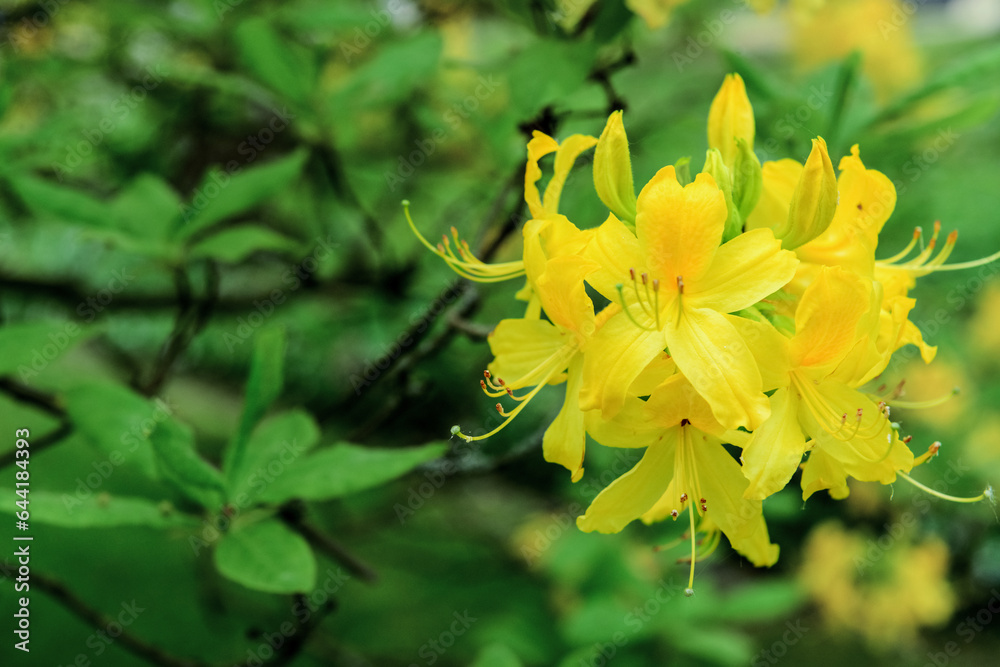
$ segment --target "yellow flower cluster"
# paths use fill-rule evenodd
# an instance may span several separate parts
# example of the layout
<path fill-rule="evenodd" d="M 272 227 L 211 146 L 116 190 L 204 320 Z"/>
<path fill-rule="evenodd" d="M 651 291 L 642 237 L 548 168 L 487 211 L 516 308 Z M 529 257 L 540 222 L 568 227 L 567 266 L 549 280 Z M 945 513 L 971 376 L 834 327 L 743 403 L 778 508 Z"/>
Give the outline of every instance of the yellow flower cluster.
<path fill-rule="evenodd" d="M 874 259 L 879 233 L 895 206 L 895 190 L 888 177 L 864 166 L 856 145 L 835 171 L 822 138 L 816 138 L 805 164 L 787 158 L 761 165 L 753 151 L 755 118 L 741 77 L 729 75 L 710 107 L 706 165 L 693 179 L 684 167 L 662 167 L 636 196 L 622 112 L 612 113 L 600 138 L 574 134 L 561 142 L 537 131 L 529 143 L 524 195 L 532 217 L 524 226 L 523 260 L 496 265 L 480 262 L 456 234 L 435 247 L 420 236 L 406 208 L 407 221 L 421 240 L 463 277 L 486 282 L 527 277 L 518 297 L 528 303 L 524 318 L 502 320 L 488 339 L 495 358 L 481 383 L 484 393 L 515 405 L 509 410 L 496 403 L 505 421 L 494 431 L 474 438 L 455 427 L 452 434 L 468 440 L 490 437 L 517 416 L 545 386 L 566 383 L 565 402 L 543 438 L 544 457 L 569 469 L 574 482 L 582 477 L 587 436 L 606 447 L 646 448 L 637 466 L 604 488 L 577 523 L 584 531 L 617 532 L 636 518 L 649 523 L 688 512 L 693 562 L 715 547 L 722 532 L 735 549 L 756 565 L 769 566 L 779 557 L 762 517 L 762 500 L 786 486 L 800 467 L 803 498 L 824 489 L 837 499 L 848 495 L 847 478 L 889 484 L 937 451 L 914 457 L 889 414 L 892 406 L 912 407 L 897 389 L 870 389 L 897 349 L 912 343 L 929 363 L 935 353 L 908 317 L 916 301 L 907 295 L 917 277 L 942 268 L 957 239 L 953 232 L 936 254 L 939 224 L 926 247 L 907 260 L 921 234 L 901 253 L 884 261 Z M 594 189 L 610 212 L 598 228 L 581 229 L 558 211 L 563 186 L 579 155 L 592 148 Z M 554 153 L 553 174 L 540 194 L 541 158 Z M 699 555 L 695 534 L 707 535 Z M 738 461 L 724 445 L 743 450 Z"/>

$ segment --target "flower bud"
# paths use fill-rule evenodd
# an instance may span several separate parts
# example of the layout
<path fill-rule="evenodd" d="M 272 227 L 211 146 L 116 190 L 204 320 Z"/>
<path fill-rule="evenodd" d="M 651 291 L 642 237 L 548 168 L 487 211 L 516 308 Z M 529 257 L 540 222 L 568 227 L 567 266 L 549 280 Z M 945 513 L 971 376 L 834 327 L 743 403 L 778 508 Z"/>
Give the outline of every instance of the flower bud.
<path fill-rule="evenodd" d="M 828 228 L 836 210 L 838 197 L 837 182 L 825 141 L 818 136 L 813 142 L 813 148 L 805 164 L 791 200 L 788 221 L 788 233 L 782 239 L 782 246 L 787 249 L 795 248 L 808 242 L 820 235 Z"/>
<path fill-rule="evenodd" d="M 594 160 L 593 171 L 595 188 L 600 199 L 619 219 L 630 225 L 634 225 L 636 213 L 636 202 L 628 143 L 622 120 L 622 111 L 616 111 L 611 114 L 597 144 Z"/>
<path fill-rule="evenodd" d="M 736 140 L 743 139 L 751 151 L 753 147 L 755 128 L 753 112 L 742 78 L 737 74 L 731 74 L 726 76 L 722 86 L 711 104 L 708 119 L 708 147 L 720 150 L 725 165 L 732 167 L 738 150 Z"/>
<path fill-rule="evenodd" d="M 763 176 L 761 163 L 745 140 L 736 139 L 737 153 L 732 169 L 733 192 L 732 196 L 742 219 L 746 219 L 756 206 L 761 196 L 763 187 Z"/>
<path fill-rule="evenodd" d="M 724 194 L 728 213 L 723 234 L 723 243 L 739 235 L 742 231 L 743 219 L 733 199 L 733 191 L 732 176 L 728 167 L 724 164 L 720 151 L 711 147 L 707 152 L 705 165 L 702 171 L 711 175 Z"/>

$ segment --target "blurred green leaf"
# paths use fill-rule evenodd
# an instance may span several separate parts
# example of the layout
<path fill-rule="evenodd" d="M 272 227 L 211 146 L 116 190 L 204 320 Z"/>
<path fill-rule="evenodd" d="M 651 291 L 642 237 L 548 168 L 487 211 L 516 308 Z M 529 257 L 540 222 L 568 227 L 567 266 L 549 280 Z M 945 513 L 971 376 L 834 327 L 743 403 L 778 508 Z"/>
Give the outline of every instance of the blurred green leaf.
<path fill-rule="evenodd" d="M 241 494 L 258 491 L 257 486 L 267 475 L 274 476 L 272 463 L 283 470 L 316 445 L 320 436 L 319 428 L 310 414 L 301 410 L 294 410 L 276 415 L 260 423 L 250 436 L 240 466 L 227 471 L 227 478 L 230 488 L 230 498 L 235 498 Z"/>
<path fill-rule="evenodd" d="M 225 489 L 221 473 L 199 455 L 195 448 L 193 435 L 190 429 L 169 418 L 157 426 L 150 436 L 150 440 L 156 459 L 157 466 L 163 478 L 176 486 L 184 495 L 207 508 L 214 509 L 222 505 Z"/>
<path fill-rule="evenodd" d="M 118 229 L 125 231 L 136 238 L 165 241 L 171 236 L 173 223 L 179 218 L 181 202 L 177 194 L 169 185 L 156 175 L 150 174 L 141 174 L 130 182 L 111 204 L 111 209 Z"/>
<path fill-rule="evenodd" d="M 392 104 L 410 99 L 414 90 L 422 85 L 437 71 L 443 47 L 441 36 L 433 32 L 423 32 L 404 40 L 389 42 L 374 52 L 373 56 L 353 73 L 345 86 L 333 95 L 333 106 L 346 106 L 353 109 L 360 106 Z"/>
<path fill-rule="evenodd" d="M 259 331 L 255 338 L 250 370 L 245 395 L 244 407 L 238 429 L 226 453 L 223 468 L 227 473 L 241 468 L 246 452 L 247 441 L 254 427 L 264 414 L 272 402 L 280 395 L 283 384 L 283 376 L 285 345 L 285 330 L 280 327 L 268 327 Z"/>
<path fill-rule="evenodd" d="M 168 405 L 159 398 L 154 403 L 117 383 L 90 381 L 73 387 L 65 392 L 63 397 L 68 415 L 78 431 L 88 438 L 98 449 L 111 455 L 121 456 L 123 460 L 132 462 L 149 478 L 155 479 L 158 475 L 154 454 L 149 443 L 149 436 L 160 422 L 169 419 L 172 411 Z"/>
<path fill-rule="evenodd" d="M 567 43 L 541 39 L 527 47 L 510 63 L 511 99 L 521 117 L 533 117 L 545 106 L 556 103 L 571 94 L 583 85 L 587 78 L 595 58 L 594 46 L 585 42 Z M 539 75 L 539 63 L 545 63 L 543 75 Z"/>
<path fill-rule="evenodd" d="M 306 104 L 314 87 L 315 68 L 308 52 L 275 31 L 267 19 L 260 17 L 254 17 L 243 22 L 234 32 L 241 58 L 251 72 L 260 80 L 293 101 L 301 105 Z"/>
<path fill-rule="evenodd" d="M 113 222 L 110 207 L 102 201 L 84 192 L 67 186 L 61 185 L 30 175 L 21 175 L 8 178 L 12 188 L 34 215 L 42 218 L 51 217 L 61 221 L 100 228 L 109 227 Z"/>
<path fill-rule="evenodd" d="M 94 335 L 96 331 L 80 326 L 73 322 L 31 322 L 29 323 L 15 323 L 0 327 L 0 375 L 12 374 L 23 382 L 35 377 L 46 370 L 52 361 L 56 360 L 73 347 Z"/>
<path fill-rule="evenodd" d="M 315 586 L 317 564 L 311 549 L 305 539 L 273 518 L 243 527 L 238 527 L 223 536 L 216 549 L 214 556 L 215 565 L 221 574 L 249 588 L 272 593 L 286 593 L 307 592 Z"/>
<path fill-rule="evenodd" d="M 177 238 L 184 240 L 226 218 L 246 212 L 276 194 L 287 189 L 300 173 L 308 154 L 304 148 L 289 155 L 263 165 L 255 166 L 230 174 L 216 170 L 207 176 L 193 201 L 182 210 L 186 221 L 177 232 Z M 212 190 L 218 193 L 212 197 L 208 195 Z"/>
<path fill-rule="evenodd" d="M 379 449 L 363 447 L 344 443 L 314 453 L 294 463 L 263 492 L 262 499 L 274 503 L 280 503 L 291 498 L 299 498 L 307 500 L 325 500 L 349 495 L 384 483 L 403 475 L 422 463 L 438 458 L 448 449 L 446 444 L 430 444 L 419 447 L 400 449 Z"/>
<path fill-rule="evenodd" d="M 522 667 L 523 664 L 516 654 L 508 647 L 503 644 L 493 644 L 483 649 L 478 655 L 471 667 Z"/>
<path fill-rule="evenodd" d="M 158 528 L 196 525 L 197 521 L 192 517 L 178 512 L 165 503 L 158 504 L 146 499 L 115 496 L 104 493 L 96 493 L 82 500 L 74 494 L 31 490 L 28 495 L 29 522 L 43 523 L 66 528 L 98 528 L 118 526 L 146 526 Z M 0 504 L 0 512 L 13 514 L 21 509 L 12 502 Z M 14 489 L 0 489 L 5 498 L 17 499 Z"/>
<path fill-rule="evenodd" d="M 763 621 L 774 618 L 788 616 L 805 601 L 805 594 L 801 587 L 794 581 L 775 580 L 748 585 L 729 595 L 720 611 L 720 616 L 735 621 L 751 620 L 756 621 Z"/>
<path fill-rule="evenodd" d="M 226 229 L 211 235 L 194 245 L 189 252 L 192 257 L 208 257 L 231 264 L 239 264 L 257 251 L 294 252 L 299 248 L 299 244 L 293 240 L 270 229 L 258 226 L 242 226 L 234 228 Z"/>

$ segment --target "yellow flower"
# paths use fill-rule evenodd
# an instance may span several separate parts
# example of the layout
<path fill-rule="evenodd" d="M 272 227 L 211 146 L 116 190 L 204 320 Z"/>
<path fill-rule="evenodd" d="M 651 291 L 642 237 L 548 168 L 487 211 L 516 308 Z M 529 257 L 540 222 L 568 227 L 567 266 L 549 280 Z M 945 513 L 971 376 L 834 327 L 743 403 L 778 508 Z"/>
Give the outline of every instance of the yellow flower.
<path fill-rule="evenodd" d="M 873 83 L 880 98 L 884 100 L 918 82 L 921 77 L 921 62 L 910 31 L 910 22 L 903 3 L 894 0 L 796 0 L 791 11 L 793 50 L 802 68 L 813 69 L 848 56 L 855 51 L 861 51 L 863 71 Z"/>
<path fill-rule="evenodd" d="M 755 123 L 752 107 L 747 96 L 745 85 L 739 74 L 728 74 L 710 107 L 708 119 L 708 147 L 719 150 L 725 164 L 731 168 L 735 162 L 737 151 L 737 141 L 743 140 L 752 151 L 755 135 Z"/>
<path fill-rule="evenodd" d="M 599 197 L 614 215 L 628 224 L 634 225 L 636 210 L 636 199 L 627 138 L 622 119 L 622 111 L 617 111 L 610 115 L 605 128 L 600 137 L 595 152 L 593 171 L 595 188 Z"/>
<path fill-rule="evenodd" d="M 596 412 L 587 414 L 588 431 L 601 444 L 614 447 L 647 447 L 644 455 L 636 466 L 606 487 L 577 521 L 582 530 L 608 533 L 621 531 L 630 521 L 640 518 L 647 523 L 677 517 L 688 509 L 692 550 L 690 589 L 693 584 L 694 561 L 707 555 L 717 546 L 719 533 L 724 533 L 734 548 L 756 565 L 772 565 L 778 558 L 778 547 L 770 543 L 759 500 L 747 500 L 742 494 L 747 484 L 738 464 L 721 444 L 741 435 L 727 432 L 714 418 L 712 409 L 683 375 L 678 373 L 670 376 L 654 389 L 647 402 L 631 396 L 620 413 L 611 421 L 601 420 Z M 697 532 L 707 533 L 705 552 L 697 555 L 695 536 Z M 696 514 L 700 521 L 696 528 Z"/>
<path fill-rule="evenodd" d="M 793 276 L 796 263 L 793 253 L 783 250 L 769 229 L 751 230 L 720 246 L 727 212 L 724 196 L 709 174 L 699 174 L 694 182 L 682 188 L 672 166 L 660 170 L 638 196 L 635 236 L 613 215 L 597 229 L 584 254 L 601 266 L 586 279 L 599 293 L 623 306 L 623 312 L 612 316 L 591 342 L 590 352 L 584 362 L 581 404 L 585 409 L 601 409 L 607 419 L 621 410 L 631 382 L 666 346 L 677 365 L 711 406 L 717 419 L 728 428 L 754 428 L 766 418 L 768 409 L 756 360 L 727 314 L 743 310 L 780 288 Z"/>
<path fill-rule="evenodd" d="M 770 399 L 771 415 L 749 438 L 743 453 L 744 471 L 750 482 L 746 495 L 761 500 L 786 486 L 806 452 L 806 434 L 812 439 L 812 453 L 804 468 L 802 484 L 804 498 L 825 487 L 838 499 L 848 495 L 846 477 L 889 483 L 895 480 L 897 471 L 910 471 L 914 456 L 899 438 L 889 419 L 885 402 L 877 403 L 854 387 L 864 383 L 887 362 L 887 355 L 879 353 L 876 342 L 881 320 L 880 296 L 871 281 L 841 268 L 825 267 L 803 295 L 795 314 L 795 334 L 784 347 L 778 340 L 766 341 L 772 356 L 771 367 L 788 369 L 787 376 Z"/>

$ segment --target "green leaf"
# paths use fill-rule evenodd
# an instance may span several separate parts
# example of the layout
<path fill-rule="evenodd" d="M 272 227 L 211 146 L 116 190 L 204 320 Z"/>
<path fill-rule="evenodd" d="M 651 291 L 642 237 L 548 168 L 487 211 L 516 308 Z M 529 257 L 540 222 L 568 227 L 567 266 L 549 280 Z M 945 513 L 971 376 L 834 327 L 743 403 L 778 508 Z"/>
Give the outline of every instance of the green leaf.
<path fill-rule="evenodd" d="M 299 409 L 282 413 L 264 421 L 255 429 L 249 438 L 240 466 L 227 471 L 227 479 L 230 489 L 230 498 L 236 499 L 240 494 L 257 492 L 255 486 L 264 480 L 276 475 L 275 470 L 284 470 L 317 444 L 320 436 L 319 428 L 310 414 Z M 236 501 L 241 507 L 248 503 Z"/>
<path fill-rule="evenodd" d="M 430 444 L 419 447 L 400 449 L 380 449 L 363 447 L 344 443 L 314 453 L 293 463 L 265 489 L 261 495 L 262 500 L 273 503 L 280 503 L 291 498 L 299 498 L 307 500 L 323 500 L 341 497 L 383 484 L 405 474 L 420 464 L 440 457 L 448 449 L 446 444 Z"/>
<path fill-rule="evenodd" d="M 249 588 L 272 593 L 286 593 L 307 592 L 315 586 L 317 564 L 312 551 L 304 538 L 273 518 L 236 529 L 222 536 L 214 555 L 215 567 L 224 576 Z"/>
<path fill-rule="evenodd" d="M 170 418 L 172 410 L 163 400 L 157 399 L 152 402 L 116 383 L 95 381 L 78 385 L 65 392 L 63 397 L 68 415 L 77 430 L 102 451 L 112 456 L 121 456 L 123 460 L 133 462 L 148 478 L 155 479 L 159 475 L 153 451 L 149 443 L 149 437 L 158 424 Z"/>
<path fill-rule="evenodd" d="M 583 86 L 594 61 L 595 53 L 593 45 L 586 43 L 571 43 L 542 40 L 531 45 L 514 58 L 509 68 L 509 78 L 511 82 L 511 100 L 521 116 L 532 117 L 545 106 L 557 103 Z M 539 63 L 544 63 L 545 75 L 539 77 Z"/>
<path fill-rule="evenodd" d="M 254 427 L 264 414 L 270 405 L 280 394 L 283 382 L 283 371 L 285 347 L 285 330 L 280 327 L 269 327 L 261 330 L 256 334 L 249 376 L 247 384 L 244 408 L 237 431 L 226 453 L 223 469 L 228 472 L 242 468 L 248 438 Z"/>
<path fill-rule="evenodd" d="M 111 208 L 102 201 L 81 191 L 29 175 L 9 178 L 10 185 L 34 215 L 40 217 L 49 216 L 62 221 L 81 224 L 101 228 L 109 227 L 112 223 Z"/>
<path fill-rule="evenodd" d="M 257 226 L 243 226 L 220 231 L 195 244 L 190 251 L 191 257 L 208 257 L 232 264 L 238 264 L 254 253 L 260 251 L 294 252 L 300 247 L 297 242 L 268 228 Z"/>
<path fill-rule="evenodd" d="M 255 17 L 245 21 L 236 29 L 235 34 L 241 59 L 246 66 L 259 80 L 291 100 L 303 105 L 307 102 L 314 87 L 315 69 L 308 52 L 275 31 L 266 18 Z"/>
<path fill-rule="evenodd" d="M 89 528 L 123 526 L 147 526 L 159 528 L 179 526 L 193 526 L 198 523 L 194 518 L 178 512 L 166 503 L 158 504 L 146 499 L 114 496 L 104 493 L 97 493 L 81 501 L 75 494 L 31 490 L 28 495 L 29 524 L 34 522 L 68 528 Z M 20 509 L 12 502 L 0 504 L 0 512 L 13 514 Z M 15 498 L 15 492 L 11 489 L 1 489 L 4 498 Z"/>
<path fill-rule="evenodd" d="M 170 237 L 174 221 L 179 217 L 181 202 L 176 192 L 162 179 L 152 174 L 141 174 L 130 182 L 111 204 L 111 208 L 117 228 L 136 238 L 160 241 L 165 241 Z"/>
<path fill-rule="evenodd" d="M 395 41 L 382 45 L 371 59 L 355 71 L 346 86 L 334 94 L 333 104 L 337 106 L 348 105 L 348 109 L 373 105 L 389 105 L 411 99 L 413 91 L 426 82 L 437 72 L 443 48 L 442 38 L 437 33 L 424 32 L 407 39 Z"/>
<path fill-rule="evenodd" d="M 478 655 L 471 667 L 522 667 L 523 664 L 516 654 L 505 644 L 491 644 L 483 649 Z"/>
<path fill-rule="evenodd" d="M 52 362 L 66 353 L 69 349 L 97 333 L 95 330 L 82 327 L 73 322 L 58 322 L 48 323 L 32 322 L 30 323 L 17 323 L 0 327 L 0 375 L 12 374 L 23 382 L 29 380 L 46 370 Z"/>
<path fill-rule="evenodd" d="M 184 216 L 187 221 L 176 234 L 177 238 L 184 240 L 224 219 L 247 211 L 276 194 L 287 189 L 298 176 L 309 153 L 302 149 L 287 156 L 268 163 L 229 174 L 218 170 L 211 172 L 204 180 L 191 204 L 184 208 Z M 209 197 L 209 192 L 218 192 L 214 197 Z"/>
<path fill-rule="evenodd" d="M 150 439 L 159 471 L 163 478 L 172 483 L 187 497 L 207 508 L 214 509 L 221 505 L 225 493 L 225 489 L 221 473 L 198 454 L 195 448 L 193 435 L 190 428 L 170 419 L 158 425 L 151 435 Z"/>

